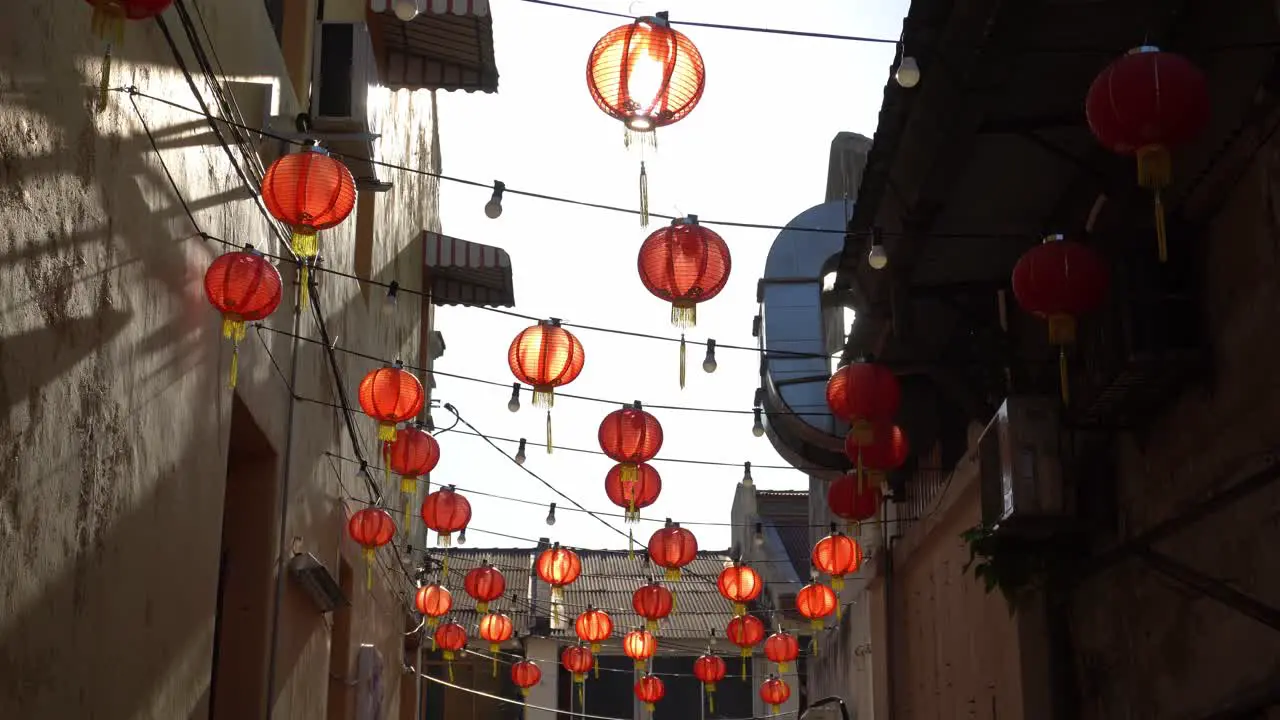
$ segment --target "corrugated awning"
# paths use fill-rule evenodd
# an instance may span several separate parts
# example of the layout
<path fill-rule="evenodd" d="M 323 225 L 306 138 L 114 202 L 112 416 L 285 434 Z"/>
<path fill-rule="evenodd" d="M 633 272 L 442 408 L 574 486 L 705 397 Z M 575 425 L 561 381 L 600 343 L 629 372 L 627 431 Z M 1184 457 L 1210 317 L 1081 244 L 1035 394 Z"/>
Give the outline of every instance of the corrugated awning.
<path fill-rule="evenodd" d="M 373 39 L 381 84 L 395 90 L 435 89 L 491 92 L 497 92 L 498 76 L 493 48 L 492 23 L 488 0 L 417 0 L 421 13 L 409 22 L 401 21 L 391 10 L 391 0 L 369 0 L 368 22 Z"/>
<path fill-rule="evenodd" d="M 505 307 L 515 307 L 510 256 L 503 249 L 471 242 L 426 230 L 423 236 L 425 245 L 424 256 L 432 302 L 437 305 L 463 305 Z"/>

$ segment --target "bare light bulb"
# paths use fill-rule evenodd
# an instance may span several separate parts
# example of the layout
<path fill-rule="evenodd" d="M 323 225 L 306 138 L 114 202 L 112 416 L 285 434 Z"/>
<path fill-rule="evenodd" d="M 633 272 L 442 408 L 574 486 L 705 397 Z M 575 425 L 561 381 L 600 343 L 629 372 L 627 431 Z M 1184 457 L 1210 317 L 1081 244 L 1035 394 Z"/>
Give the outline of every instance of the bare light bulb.
<path fill-rule="evenodd" d="M 384 303 L 382 309 L 385 315 L 393 315 L 398 305 L 398 301 L 397 296 L 399 288 L 398 281 L 393 280 L 389 285 Z"/>
<path fill-rule="evenodd" d="M 920 82 L 921 74 L 917 61 L 914 57 L 904 55 L 901 60 L 895 73 L 895 80 L 902 88 L 913 88 Z"/>
<path fill-rule="evenodd" d="M 456 540 L 459 545 L 466 545 L 466 529 L 464 526 L 459 533 Z"/>
<path fill-rule="evenodd" d="M 505 188 L 505 184 L 500 181 L 495 181 L 493 194 L 484 207 L 484 211 L 486 216 L 491 219 L 497 219 L 503 213 L 502 199 Z"/>
<path fill-rule="evenodd" d="M 394 0 L 393 7 L 393 11 L 396 17 L 404 22 L 409 22 L 415 19 L 419 13 L 417 4 L 417 0 Z"/>
<path fill-rule="evenodd" d="M 713 339 L 708 339 L 706 344 L 707 348 L 707 352 L 702 365 L 704 372 L 709 373 L 714 373 L 718 367 L 718 364 L 715 357 L 715 351 L 716 341 Z"/>
<path fill-rule="evenodd" d="M 556 510 L 556 503 L 550 503 L 549 512 L 546 518 L 546 524 L 549 526 L 554 526 L 556 523 L 555 508 Z"/>
<path fill-rule="evenodd" d="M 755 529 L 753 539 L 753 544 L 757 547 L 762 547 L 764 544 L 764 538 L 762 530 L 762 523 L 757 522 L 755 525 Z"/>
<path fill-rule="evenodd" d="M 755 437 L 760 437 L 764 436 L 765 432 L 762 416 L 762 409 L 757 407 L 753 410 L 754 420 L 752 432 Z"/>
<path fill-rule="evenodd" d="M 512 393 L 508 403 L 507 404 L 507 409 L 513 413 L 517 412 L 521 409 L 521 405 L 519 397 L 520 393 L 520 383 L 512 383 Z"/>
<path fill-rule="evenodd" d="M 517 464 L 523 465 L 527 459 L 526 452 L 526 446 L 527 442 L 525 438 L 520 438 L 517 453 L 515 454 L 514 459 Z"/>
<path fill-rule="evenodd" d="M 868 265 L 875 270 L 882 270 L 887 266 L 889 259 L 883 244 L 877 242 L 872 245 L 868 253 L 867 258 Z"/>

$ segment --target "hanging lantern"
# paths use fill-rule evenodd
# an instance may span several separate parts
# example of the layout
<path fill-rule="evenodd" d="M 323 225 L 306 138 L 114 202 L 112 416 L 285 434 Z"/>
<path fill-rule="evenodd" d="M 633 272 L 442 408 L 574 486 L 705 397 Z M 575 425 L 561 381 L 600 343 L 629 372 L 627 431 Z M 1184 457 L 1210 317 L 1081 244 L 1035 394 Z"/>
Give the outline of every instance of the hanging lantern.
<path fill-rule="evenodd" d="M 624 654 L 633 659 L 636 669 L 644 671 L 647 661 L 657 652 L 657 639 L 647 630 L 638 629 L 627 633 L 624 637 L 623 642 Z"/>
<path fill-rule="evenodd" d="M 845 520 L 852 526 L 850 530 L 856 534 L 860 531 L 858 524 L 876 517 L 881 503 L 881 490 L 878 484 L 869 483 L 854 473 L 849 473 L 842 476 L 831 484 L 828 490 L 828 504 L 833 514 Z"/>
<path fill-rule="evenodd" d="M 317 233 L 342 223 L 354 210 L 356 195 L 355 183 L 350 171 L 344 163 L 329 156 L 328 152 L 316 144 L 303 150 L 281 156 L 267 169 L 261 184 L 262 197 L 267 209 L 274 218 L 290 226 L 292 231 L 291 247 L 300 260 L 300 305 L 306 305 L 308 301 L 309 266 L 319 254 Z"/>
<path fill-rule="evenodd" d="M 1101 256 L 1088 246 L 1067 239 L 1062 235 L 1050 235 L 1040 244 L 1027 251 L 1013 268 L 1012 288 L 1020 306 L 1026 311 L 1047 321 L 1049 342 L 1059 348 L 1059 377 L 1063 403 L 1069 403 L 1067 346 L 1075 343 L 1077 317 L 1100 309 L 1106 300 L 1110 283 L 1109 268 Z"/>
<path fill-rule="evenodd" d="M 478 626 L 478 633 L 481 639 L 489 643 L 489 648 L 492 658 L 492 674 L 496 679 L 498 663 L 497 655 L 501 649 L 501 645 L 512 637 L 514 630 L 513 623 L 507 615 L 500 613 L 488 613 L 481 617 Z"/>
<path fill-rule="evenodd" d="M 422 411 L 425 400 L 425 392 L 421 383 L 415 375 L 403 369 L 403 363 L 398 360 L 393 364 L 370 371 L 361 381 L 358 390 L 359 403 L 366 415 L 378 421 L 379 440 L 394 443 L 397 436 L 396 424 L 413 418 Z"/>
<path fill-rule="evenodd" d="M 708 652 L 695 660 L 693 670 L 695 677 L 703 683 L 708 700 L 710 713 L 715 714 L 714 695 L 716 691 L 716 684 L 725 678 L 727 670 L 726 664 L 723 659 Z"/>
<path fill-rule="evenodd" d="M 764 646 L 765 655 L 771 661 L 776 663 L 780 674 L 784 674 L 788 672 L 791 663 L 795 661 L 799 654 L 799 643 L 795 636 L 783 631 L 778 631 L 766 639 Z"/>
<path fill-rule="evenodd" d="M 417 591 L 415 597 L 415 604 L 418 611 L 424 616 L 426 627 L 433 628 L 437 626 L 439 619 L 451 610 L 453 602 L 451 593 L 448 589 L 435 583 L 420 587 Z"/>
<path fill-rule="evenodd" d="M 661 479 L 658 471 L 648 464 L 642 463 L 636 464 L 634 471 L 635 479 L 623 481 L 624 464 L 620 463 L 611 468 L 605 479 L 605 491 L 610 501 L 625 510 L 624 519 L 626 523 L 639 523 L 639 510 L 653 504 L 661 493 Z"/>
<path fill-rule="evenodd" d="M 1139 186 L 1153 191 L 1156 229 L 1160 262 L 1167 260 L 1166 232 L 1161 192 L 1171 184 L 1172 164 L 1170 152 L 1174 147 L 1191 142 L 1204 131 L 1209 122 L 1210 102 L 1207 79 L 1195 65 L 1183 57 L 1148 46 L 1141 46 L 1115 60 L 1098 75 L 1088 91 L 1085 107 L 1087 123 L 1098 141 L 1111 152 L 1125 156 L 1136 156 Z"/>
<path fill-rule="evenodd" d="M 443 657 L 447 662 L 450 683 L 454 681 L 454 676 L 452 663 L 460 652 L 465 648 L 468 640 L 465 629 L 456 623 L 449 622 L 438 625 L 433 638 L 435 646 L 442 651 Z"/>
<path fill-rule="evenodd" d="M 420 513 L 427 528 L 437 533 L 437 544 L 442 547 L 450 547 L 452 533 L 465 529 L 469 525 L 472 515 L 471 507 L 466 497 L 456 492 L 454 485 L 450 485 L 430 493 L 423 501 Z M 447 575 L 447 564 L 443 569 Z"/>
<path fill-rule="evenodd" d="M 782 705 L 786 703 L 790 696 L 791 690 L 789 686 L 784 680 L 772 675 L 763 682 L 760 689 L 760 696 L 763 701 L 770 706 L 772 711 L 775 715 L 780 713 Z"/>
<path fill-rule="evenodd" d="M 729 621 L 726 627 L 726 636 L 731 642 L 739 647 L 742 660 L 741 678 L 746 680 L 747 674 L 747 660 L 752 657 L 754 647 L 764 639 L 765 633 L 765 626 L 761 620 L 751 615 L 742 615 Z"/>
<path fill-rule="evenodd" d="M 394 442 L 384 443 L 384 453 L 386 465 L 389 470 L 401 476 L 400 491 L 406 495 L 403 527 L 407 530 L 410 522 L 411 508 L 419 477 L 429 474 L 436 466 L 440 457 L 440 449 L 437 440 L 419 425 L 398 429 Z"/>
<path fill-rule="evenodd" d="M 642 227 L 648 224 L 648 189 L 643 150 L 646 146 L 656 150 L 655 130 L 681 120 L 693 110 L 702 96 L 705 84 L 705 70 L 702 58 L 695 45 L 683 34 L 671 28 L 666 12 L 638 18 L 634 22 L 614 29 L 599 40 L 590 54 L 587 70 L 587 82 L 593 99 L 601 110 L 626 125 L 625 142 L 628 147 L 637 140 L 642 148 L 640 172 L 640 214 Z"/>
<path fill-rule="evenodd" d="M 372 589 L 373 567 L 377 549 L 389 544 L 396 533 L 396 527 L 390 514 L 378 507 L 368 507 L 355 512 L 348 521 L 347 529 L 351 539 L 361 546 L 367 566 L 367 588 Z"/>
<path fill-rule="evenodd" d="M 668 581 L 677 581 L 681 576 L 681 568 L 692 562 L 696 557 L 698 550 L 697 540 L 693 533 L 680 527 L 678 523 L 672 523 L 669 518 L 665 527 L 655 531 L 648 544 L 648 555 L 653 562 L 666 570 L 665 576 Z"/>
<path fill-rule="evenodd" d="M 574 582 L 580 576 L 582 565 L 579 556 L 572 550 L 560 547 L 558 542 L 541 552 L 537 559 L 536 570 L 539 577 L 550 586 L 551 613 L 553 622 L 558 622 L 560 606 L 564 603 L 564 587 Z"/>
<path fill-rule="evenodd" d="M 537 664 L 533 660 L 524 659 L 513 664 L 511 668 L 512 683 L 518 687 L 522 696 L 527 697 L 531 688 L 539 684 L 542 674 Z"/>
<path fill-rule="evenodd" d="M 559 319 L 551 319 L 525 329 L 516 336 L 509 347 L 508 362 L 513 375 L 521 382 L 532 387 L 534 406 L 547 409 L 546 430 L 546 447 L 549 454 L 553 449 L 550 411 L 554 404 L 554 389 L 571 383 L 583 371 L 585 360 L 584 348 L 581 343 L 573 334 L 561 327 Z"/>
<path fill-rule="evenodd" d="M 810 620 L 811 626 L 816 630 L 821 630 L 825 625 L 825 618 L 835 613 L 838 605 L 837 597 L 832 589 L 819 583 L 810 583 L 802 588 L 797 594 L 796 599 L 797 610 L 805 617 Z"/>
<path fill-rule="evenodd" d="M 653 459 L 661 448 L 663 441 L 663 431 L 657 418 L 643 410 L 641 403 L 637 401 L 630 406 L 625 406 L 608 414 L 601 422 L 598 432 L 598 442 L 604 454 L 620 464 L 619 477 L 622 482 L 636 482 L 638 474 L 638 466 Z"/>
<path fill-rule="evenodd" d="M 580 644 L 567 647 L 561 654 L 561 662 L 563 667 L 572 674 L 572 683 L 578 684 L 579 698 L 579 704 L 585 707 L 585 697 L 584 686 L 587 675 L 595 664 L 595 657 L 591 650 L 585 646 Z"/>
<path fill-rule="evenodd" d="M 470 570 L 464 578 L 464 589 L 470 596 L 476 600 L 476 612 L 482 614 L 489 612 L 489 603 L 501 597 L 505 590 L 505 578 L 502 572 L 486 561 L 482 565 Z"/>
<path fill-rule="evenodd" d="M 160 15 L 172 5 L 173 0 L 86 0 L 93 8 L 91 27 L 95 35 L 106 43 L 106 49 L 103 60 L 99 90 L 99 110 L 105 109 L 107 101 L 107 93 L 110 88 L 111 65 L 113 45 L 123 43 L 125 20 L 145 20 L 154 18 Z"/>
<path fill-rule="evenodd" d="M 746 565 L 735 562 L 721 571 L 717 583 L 720 594 L 734 604 L 734 615 L 739 616 L 746 613 L 748 603 L 756 599 L 761 594 L 763 587 L 763 582 L 758 573 L 752 568 Z"/>
<path fill-rule="evenodd" d="M 665 694 L 664 684 L 660 678 L 652 674 L 645 674 L 636 682 L 634 689 L 636 697 L 645 704 L 645 708 L 651 713 L 655 710 L 655 704 L 663 698 Z"/>
<path fill-rule="evenodd" d="M 665 618 L 672 612 L 674 605 L 674 600 L 671 592 L 658 583 L 652 582 L 637 589 L 633 594 L 632 605 L 637 615 L 646 619 L 646 626 L 649 631 L 657 631 L 659 621 Z"/>
<path fill-rule="evenodd" d="M 851 432 L 856 433 L 861 444 L 874 443 L 875 424 L 879 422 L 891 422 L 897 413 L 901 403 L 901 390 L 897 378 L 888 367 L 868 362 L 858 362 L 839 368 L 829 379 L 826 389 L 827 402 L 832 414 L 839 419 L 851 423 Z"/>
<path fill-rule="evenodd" d="M 844 576 L 856 573 L 861 566 L 863 554 L 859 544 L 851 538 L 838 531 L 833 522 L 831 534 L 825 537 L 816 544 L 812 553 L 812 564 L 820 571 L 830 576 L 832 589 L 838 591 L 844 588 Z"/>
<path fill-rule="evenodd" d="M 871 442 L 862 442 L 859 434 L 851 431 L 845 438 L 845 453 L 853 464 L 860 477 L 865 476 L 866 481 L 881 487 L 885 481 L 885 474 L 901 467 L 905 462 L 909 453 L 909 445 L 904 432 L 898 426 L 883 421 L 872 423 Z"/>
<path fill-rule="evenodd" d="M 279 272 L 264 256 L 247 244 L 244 250 L 225 253 L 212 262 L 204 277 L 204 286 L 207 299 L 222 315 L 222 336 L 232 341 L 233 347 L 229 375 L 229 387 L 235 388 L 238 372 L 238 355 L 239 345 L 246 335 L 246 323 L 263 320 L 274 312 L 280 304 L 282 292 L 282 282 Z"/>
<path fill-rule="evenodd" d="M 593 653 L 598 653 L 601 648 L 601 644 L 611 636 L 613 628 L 612 620 L 607 612 L 588 606 L 588 609 L 579 615 L 575 622 L 575 633 L 581 642 L 588 643 Z"/>

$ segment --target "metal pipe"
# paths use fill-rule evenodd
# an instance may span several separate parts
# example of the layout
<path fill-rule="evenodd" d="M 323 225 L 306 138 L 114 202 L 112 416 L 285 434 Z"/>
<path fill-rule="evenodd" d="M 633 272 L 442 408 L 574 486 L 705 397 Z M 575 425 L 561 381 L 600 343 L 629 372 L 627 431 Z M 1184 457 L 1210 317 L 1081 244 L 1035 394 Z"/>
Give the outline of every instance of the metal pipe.
<path fill-rule="evenodd" d="M 887 699 L 887 720 L 895 720 L 895 661 L 894 604 L 896 600 L 894 589 L 895 575 L 893 550 L 899 535 L 896 533 L 890 536 L 883 552 L 885 559 L 884 609 L 885 635 L 885 645 L 884 649 Z"/>

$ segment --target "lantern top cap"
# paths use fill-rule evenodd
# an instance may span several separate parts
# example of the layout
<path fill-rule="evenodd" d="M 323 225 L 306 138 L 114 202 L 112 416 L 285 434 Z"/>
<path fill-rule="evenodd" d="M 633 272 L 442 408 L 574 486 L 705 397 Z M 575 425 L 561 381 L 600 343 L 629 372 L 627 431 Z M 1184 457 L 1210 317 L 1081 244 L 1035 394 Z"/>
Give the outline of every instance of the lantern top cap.
<path fill-rule="evenodd" d="M 307 140 L 307 144 L 304 151 L 311 152 L 327 156 L 330 154 L 329 150 L 320 145 L 316 140 Z"/>
<path fill-rule="evenodd" d="M 561 327 L 561 319 L 552 317 L 545 320 L 539 322 L 540 325 L 551 327 Z"/>
<path fill-rule="evenodd" d="M 635 24 L 642 24 L 646 23 L 662 27 L 670 27 L 669 15 L 669 11 L 659 11 L 652 15 L 640 16 L 635 19 Z"/>
<path fill-rule="evenodd" d="M 1064 241 L 1066 240 L 1066 235 L 1062 233 L 1052 233 L 1045 235 L 1042 242 L 1046 243 Z"/>
<path fill-rule="evenodd" d="M 1161 52 L 1161 50 L 1158 46 L 1144 44 L 1136 47 L 1128 51 L 1126 54 L 1130 55 Z"/>
<path fill-rule="evenodd" d="M 695 214 L 689 214 L 684 217 L 678 218 L 674 218 L 672 221 L 672 226 L 691 225 L 698 226 L 698 216 Z"/>

